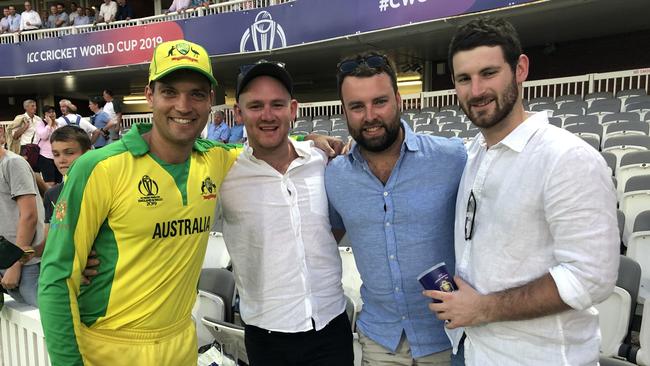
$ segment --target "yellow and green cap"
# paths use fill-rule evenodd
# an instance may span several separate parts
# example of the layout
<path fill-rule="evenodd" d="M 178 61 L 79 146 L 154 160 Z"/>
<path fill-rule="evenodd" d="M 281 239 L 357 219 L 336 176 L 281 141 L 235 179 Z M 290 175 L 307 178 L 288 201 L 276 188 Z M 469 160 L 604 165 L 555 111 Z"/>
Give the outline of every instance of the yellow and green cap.
<path fill-rule="evenodd" d="M 218 84 L 212 73 L 212 69 L 209 56 L 205 48 L 197 44 L 182 39 L 160 43 L 154 50 L 149 72 L 149 82 L 155 81 L 177 70 L 184 69 L 195 71 L 200 73 L 207 77 L 214 86 Z"/>

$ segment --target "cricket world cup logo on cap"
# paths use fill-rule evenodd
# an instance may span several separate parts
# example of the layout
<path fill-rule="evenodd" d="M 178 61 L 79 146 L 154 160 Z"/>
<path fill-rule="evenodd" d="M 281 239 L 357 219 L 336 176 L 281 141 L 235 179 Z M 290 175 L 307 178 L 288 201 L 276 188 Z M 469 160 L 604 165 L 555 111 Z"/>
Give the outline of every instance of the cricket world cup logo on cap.
<path fill-rule="evenodd" d="M 240 52 L 267 50 L 277 48 L 287 47 L 286 37 L 283 29 L 281 25 L 273 20 L 270 13 L 267 11 L 262 11 L 257 14 L 254 22 L 244 33 L 240 42 Z"/>

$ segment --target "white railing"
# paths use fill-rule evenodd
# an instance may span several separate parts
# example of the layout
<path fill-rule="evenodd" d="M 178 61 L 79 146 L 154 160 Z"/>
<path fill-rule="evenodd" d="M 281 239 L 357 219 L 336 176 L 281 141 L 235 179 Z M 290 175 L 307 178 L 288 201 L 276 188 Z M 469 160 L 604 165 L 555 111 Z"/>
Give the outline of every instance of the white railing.
<path fill-rule="evenodd" d="M 50 364 L 40 320 L 39 310 L 28 305 L 18 303 L 6 294 L 4 298 L 5 303 L 3 308 L 0 312 L 0 366 L 46 366 Z"/>
<path fill-rule="evenodd" d="M 180 12 L 175 12 L 164 14 L 129 20 L 84 25 L 55 28 L 40 29 L 18 33 L 4 34 L 0 35 L 0 44 L 7 44 L 25 42 L 48 38 L 54 38 L 69 35 L 101 31 L 111 29 L 115 29 L 159 22 L 181 20 L 208 15 L 240 11 L 265 7 L 296 1 L 294 0 L 235 0 L 222 3 L 213 4 L 208 7 L 200 7 Z"/>
<path fill-rule="evenodd" d="M 593 74 L 589 74 L 585 75 L 532 81 L 526 81 L 523 85 L 523 99 L 529 100 L 541 97 L 550 97 L 554 98 L 565 95 L 579 95 L 583 97 L 590 92 L 589 90 Z"/>
<path fill-rule="evenodd" d="M 615 93 L 622 90 L 631 89 L 645 89 L 647 94 L 649 93 L 650 87 L 650 68 L 644 68 L 632 70 L 593 74 L 590 92 L 611 92 Z"/>
<path fill-rule="evenodd" d="M 297 117 L 307 116 L 322 116 L 324 115 L 329 116 L 343 113 L 340 100 L 334 101 L 315 102 L 305 103 L 299 103 L 298 112 Z"/>

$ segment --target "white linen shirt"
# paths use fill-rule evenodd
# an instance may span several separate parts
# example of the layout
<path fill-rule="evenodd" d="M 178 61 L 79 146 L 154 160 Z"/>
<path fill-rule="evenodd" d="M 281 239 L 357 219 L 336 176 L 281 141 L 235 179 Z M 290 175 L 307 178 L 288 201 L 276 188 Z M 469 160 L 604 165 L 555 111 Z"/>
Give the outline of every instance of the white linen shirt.
<path fill-rule="evenodd" d="M 30 121 L 30 125 L 20 137 L 20 145 L 22 146 L 33 143 L 38 143 L 39 141 L 38 135 L 36 133 L 36 129 L 37 125 L 44 123 L 39 116 L 35 115 L 31 118 L 26 112 L 23 116 L 24 120 Z"/>
<path fill-rule="evenodd" d="M 29 11 L 25 11 L 21 14 L 20 27 L 20 31 L 27 30 L 31 30 L 38 29 L 41 25 L 41 19 L 39 15 L 36 11 L 33 10 Z M 25 24 L 28 22 L 31 24 L 29 25 Z"/>
<path fill-rule="evenodd" d="M 600 335 L 597 310 L 591 306 L 605 299 L 612 291 L 616 280 L 619 260 L 619 237 L 616 216 L 616 197 L 611 177 L 604 160 L 597 151 L 572 134 L 549 124 L 545 111 L 529 117 L 500 142 L 487 149 L 483 135 L 479 134 L 468 148 L 468 160 L 461 181 L 456 203 L 455 242 L 457 274 L 483 295 L 524 285 L 550 272 L 563 300 L 572 310 L 529 320 L 497 322 L 466 328 L 465 354 L 467 365 L 573 365 L 594 365 L 598 362 Z M 465 241 L 465 225 L 468 200 L 472 190 L 476 201 L 473 237 Z"/>
<path fill-rule="evenodd" d="M 79 117 L 79 123 L 78 127 L 84 130 L 90 137 L 97 128 L 88 121 L 87 119 L 83 118 L 77 114 L 73 114 L 69 113 L 64 116 L 69 120 L 71 124 L 75 124 L 77 120 L 77 117 Z M 56 119 L 57 126 L 60 127 L 67 126 L 68 124 L 62 116 Z"/>
<path fill-rule="evenodd" d="M 117 12 L 117 3 L 114 1 L 109 2 L 111 3 L 105 4 L 107 3 L 102 3 L 100 7 L 100 11 L 98 15 L 98 18 L 102 18 L 103 20 L 101 21 L 106 22 L 114 20 Z"/>
<path fill-rule="evenodd" d="M 324 183 L 324 170 L 328 159 L 321 151 L 313 147 L 311 142 L 297 142 L 290 140 L 299 156 L 289 166 L 285 174 L 280 173 L 265 162 L 254 157 L 252 147 L 246 146 L 224 180 L 220 190 L 224 221 L 223 228 L 224 239 L 232 261 L 235 278 L 240 297 L 240 312 L 244 323 L 268 330 L 288 333 L 303 332 L 314 328 L 320 330 L 345 310 L 345 300 L 341 282 L 342 268 L 337 244 L 332 234 L 328 216 L 328 205 Z"/>

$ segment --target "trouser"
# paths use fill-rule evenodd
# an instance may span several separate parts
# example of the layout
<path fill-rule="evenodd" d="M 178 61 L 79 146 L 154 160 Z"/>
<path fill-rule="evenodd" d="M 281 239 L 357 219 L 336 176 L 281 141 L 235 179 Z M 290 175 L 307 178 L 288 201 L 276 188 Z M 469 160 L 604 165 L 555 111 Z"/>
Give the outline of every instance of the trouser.
<path fill-rule="evenodd" d="M 38 282 L 40 270 L 40 263 L 22 266 L 21 275 L 18 288 L 7 290 L 6 291 L 12 298 L 18 302 L 28 304 L 37 308 L 37 302 Z M 0 275 L 4 275 L 7 270 L 1 270 Z"/>
<path fill-rule="evenodd" d="M 374 341 L 359 331 L 359 341 L 362 347 L 362 365 L 367 366 L 447 366 L 451 365 L 451 350 L 447 350 L 414 359 L 406 336 L 402 334 L 400 341 L 394 353 L 383 346 Z"/>
<path fill-rule="evenodd" d="M 352 366 L 354 362 L 351 327 L 347 314 L 344 312 L 319 331 L 313 329 L 305 332 L 291 333 L 275 332 L 249 325 L 245 326 L 245 342 L 248 359 L 251 366 Z"/>
<path fill-rule="evenodd" d="M 134 330 L 106 330 L 90 329 L 82 324 L 80 334 L 77 339 L 85 366 L 130 366 L 134 365 L 143 366 L 159 366 L 163 365 L 186 366 L 197 366 L 198 352 L 195 327 L 192 319 L 188 318 L 168 327 L 154 331 Z"/>

